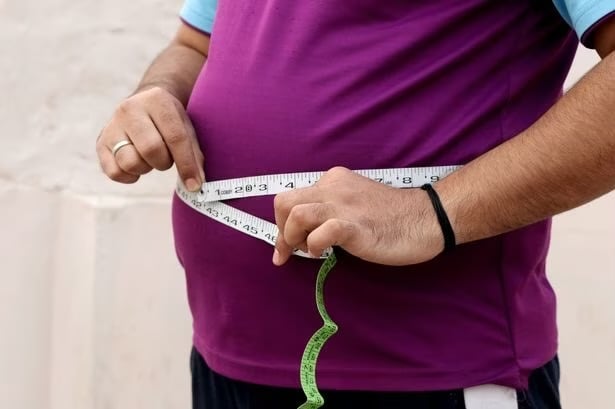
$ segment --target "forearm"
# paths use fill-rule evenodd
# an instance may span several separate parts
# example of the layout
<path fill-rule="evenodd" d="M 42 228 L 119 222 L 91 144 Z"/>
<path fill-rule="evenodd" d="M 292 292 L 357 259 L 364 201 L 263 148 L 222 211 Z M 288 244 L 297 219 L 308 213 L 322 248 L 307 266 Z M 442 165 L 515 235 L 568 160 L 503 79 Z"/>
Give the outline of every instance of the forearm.
<path fill-rule="evenodd" d="M 482 239 L 522 227 L 583 204 L 606 193 L 615 188 L 615 55 L 611 54 L 601 62 L 536 123 L 524 132 L 478 158 L 437 184 L 436 188 L 450 217 L 459 243 Z"/>
<path fill-rule="evenodd" d="M 187 27 L 181 27 L 175 39 L 157 56 L 144 75 L 135 93 L 154 87 L 159 87 L 163 88 L 173 95 L 185 106 L 188 100 L 197 77 L 206 59 L 210 39 L 204 35 L 195 32 Z"/>
<path fill-rule="evenodd" d="M 173 41 L 154 61 L 145 74 L 135 93 L 120 103 L 109 122 L 105 125 L 97 139 L 96 148 L 102 169 L 109 178 L 120 183 L 134 183 L 143 175 L 154 169 L 165 170 L 175 164 L 180 177 L 191 191 L 198 190 L 204 181 L 203 156 L 198 143 L 195 131 L 187 115 L 185 108 L 195 82 L 206 58 L 209 46 L 209 36 L 183 24 L 179 28 Z M 123 143 L 121 150 L 114 148 L 119 143 Z"/>

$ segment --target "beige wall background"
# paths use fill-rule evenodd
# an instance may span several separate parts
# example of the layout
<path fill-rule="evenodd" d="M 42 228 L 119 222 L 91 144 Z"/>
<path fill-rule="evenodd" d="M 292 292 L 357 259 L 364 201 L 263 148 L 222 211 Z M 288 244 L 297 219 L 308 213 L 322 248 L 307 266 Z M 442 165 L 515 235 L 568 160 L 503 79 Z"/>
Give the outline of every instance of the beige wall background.
<path fill-rule="evenodd" d="M 79 0 L 0 0 L 0 408 L 29 409 L 162 409 L 189 408 L 188 352 L 190 347 L 190 323 L 182 274 L 174 255 L 171 236 L 169 200 L 175 180 L 173 172 L 151 175 L 132 187 L 110 183 L 100 174 L 94 154 L 94 140 L 118 101 L 130 92 L 147 65 L 174 32 L 181 0 Z M 615 195 L 610 195 L 556 218 L 549 273 L 560 297 L 559 311 L 564 398 L 567 408 L 605 408 L 613 406 L 615 345 L 615 219 L 613 214 Z M 598 60 L 593 53 L 581 49 L 568 83 L 572 83 Z"/>

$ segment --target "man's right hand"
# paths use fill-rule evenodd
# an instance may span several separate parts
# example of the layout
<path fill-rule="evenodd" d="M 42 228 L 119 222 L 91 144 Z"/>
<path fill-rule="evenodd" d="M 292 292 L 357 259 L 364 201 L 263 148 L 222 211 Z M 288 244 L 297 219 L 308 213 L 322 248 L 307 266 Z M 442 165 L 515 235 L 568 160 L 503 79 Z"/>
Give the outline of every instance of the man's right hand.
<path fill-rule="evenodd" d="M 203 155 L 200 150 L 192 124 L 181 102 L 163 88 L 155 87 L 138 93 L 122 102 L 107 125 L 102 131 L 96 143 L 96 150 L 102 169 L 111 180 L 122 183 L 134 183 L 143 175 L 154 169 L 167 170 L 175 163 L 179 175 L 188 189 L 192 191 L 199 190 L 205 178 L 203 170 Z M 124 146 L 113 155 L 112 149 L 120 141 L 128 141 L 132 143 Z"/>
<path fill-rule="evenodd" d="M 175 163 L 180 177 L 190 191 L 198 191 L 204 181 L 203 156 L 199 147 L 194 129 L 187 115 L 184 107 L 208 54 L 210 39 L 208 35 L 182 23 L 172 41 L 154 61 L 145 74 L 139 91 L 121 103 L 97 139 L 96 148 L 101 167 L 106 175 L 112 180 L 123 183 L 134 183 L 143 175 L 154 169 L 163 170 L 169 169 Z"/>
<path fill-rule="evenodd" d="M 110 121 L 103 129 L 97 141 L 96 148 L 101 167 L 108 178 L 121 183 L 134 183 L 143 175 L 154 169 L 167 170 L 175 163 L 179 174 L 187 188 L 192 191 L 199 190 L 204 180 L 203 164 L 204 159 L 197 142 L 195 131 L 181 102 L 169 92 L 160 87 L 153 87 L 137 93 L 121 103 Z M 113 156 L 112 149 L 117 143 L 125 140 L 132 143 L 121 147 Z"/>

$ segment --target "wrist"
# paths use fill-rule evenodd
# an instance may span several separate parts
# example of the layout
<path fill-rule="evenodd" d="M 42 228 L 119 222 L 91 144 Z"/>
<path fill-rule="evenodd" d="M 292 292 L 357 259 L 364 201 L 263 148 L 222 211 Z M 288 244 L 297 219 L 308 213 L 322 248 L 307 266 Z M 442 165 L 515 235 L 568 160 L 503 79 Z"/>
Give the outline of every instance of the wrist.
<path fill-rule="evenodd" d="M 175 84 L 171 81 L 163 81 L 161 80 L 157 81 L 154 80 L 150 81 L 142 81 L 136 89 L 131 96 L 132 96 L 149 91 L 153 89 L 157 89 L 161 90 L 165 92 L 177 100 L 185 107 L 186 107 L 189 97 L 189 93 L 181 92 L 182 87 Z"/>
<path fill-rule="evenodd" d="M 442 233 L 444 244 L 444 251 L 449 251 L 456 247 L 456 238 L 446 211 L 444 208 L 437 191 L 429 182 L 421 186 L 421 190 L 425 192 L 429 198 L 439 226 Z"/>
<path fill-rule="evenodd" d="M 432 185 L 439 195 L 442 206 L 448 217 L 452 229 L 455 235 L 455 240 L 457 245 L 472 241 L 468 236 L 468 232 L 463 223 L 465 218 L 460 215 L 464 206 L 470 198 L 466 196 L 462 197 L 454 179 L 456 178 L 456 174 L 453 174 Z"/>
<path fill-rule="evenodd" d="M 425 256 L 426 260 L 434 257 L 441 253 L 444 249 L 444 238 L 435 212 L 429 197 L 426 192 L 418 188 L 411 189 L 401 189 L 405 197 L 403 208 L 405 232 L 404 249 L 413 249 L 412 254 L 419 246 Z M 414 264 L 417 260 L 411 260 L 410 264 Z"/>

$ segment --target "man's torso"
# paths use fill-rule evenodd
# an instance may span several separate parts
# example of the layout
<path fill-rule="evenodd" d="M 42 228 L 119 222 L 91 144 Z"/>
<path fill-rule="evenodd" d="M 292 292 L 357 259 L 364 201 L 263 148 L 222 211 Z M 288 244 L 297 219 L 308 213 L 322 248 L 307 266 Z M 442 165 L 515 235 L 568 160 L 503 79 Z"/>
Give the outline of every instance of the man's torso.
<path fill-rule="evenodd" d="M 188 110 L 206 157 L 205 172 L 209 180 L 275 173 L 324 170 L 339 164 L 354 169 L 464 164 L 528 127 L 558 98 L 577 43 L 549 1 L 416 1 L 336 0 L 332 2 L 271 0 L 245 1 L 220 0 L 208 61 L 195 87 Z M 412 390 L 452 389 L 491 381 L 522 388 L 530 371 L 552 358 L 556 350 L 555 298 L 545 276 L 544 263 L 548 246 L 548 221 L 496 238 L 469 244 L 421 265 L 395 268 L 370 264 L 342 254 L 325 288 L 329 312 L 341 328 L 326 346 L 318 366 L 319 385 L 328 389 Z M 312 299 L 318 261 L 295 259 L 281 269 L 271 265 L 271 247 L 197 214 L 176 199 L 174 206 L 174 227 L 178 254 L 187 274 L 190 303 L 194 317 L 195 344 L 212 369 L 227 376 L 251 382 L 283 386 L 298 386 L 298 363 L 308 337 L 321 324 Z M 262 218 L 274 220 L 271 196 L 226 202 Z"/>

